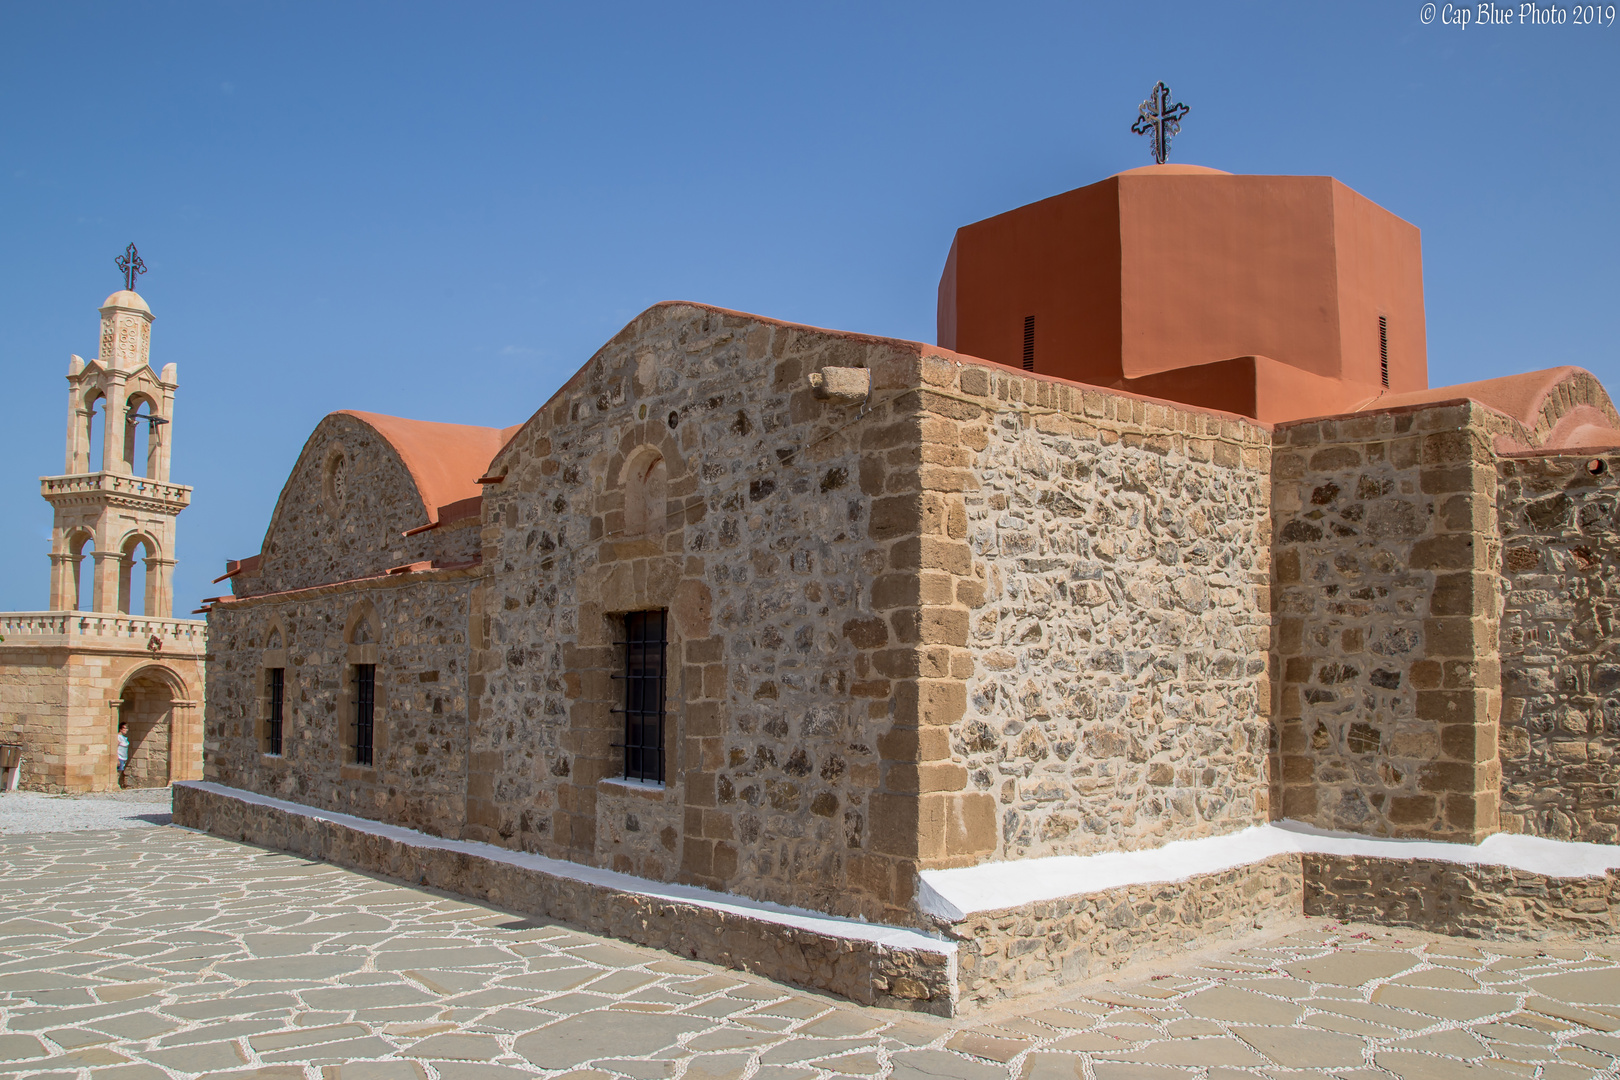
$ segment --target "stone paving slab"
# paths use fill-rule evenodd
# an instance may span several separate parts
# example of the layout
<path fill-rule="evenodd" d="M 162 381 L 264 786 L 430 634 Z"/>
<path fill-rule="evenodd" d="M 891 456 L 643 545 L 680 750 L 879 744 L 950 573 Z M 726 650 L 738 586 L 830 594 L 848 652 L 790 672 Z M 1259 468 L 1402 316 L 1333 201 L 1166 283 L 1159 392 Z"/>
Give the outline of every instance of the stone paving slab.
<path fill-rule="evenodd" d="M 859 1005 L 437 893 L 178 828 L 0 838 L 0 1076 L 71 1080 L 521 1080 L 524 1076 L 578 1080 L 1112 1080 L 1448 1079 L 1461 1077 L 1589 1080 L 1620 1077 L 1620 942 L 1479 942 L 1306 919 L 1304 929 L 1185 959 L 1173 973 L 1129 972 L 1035 1002 L 949 1021 Z"/>

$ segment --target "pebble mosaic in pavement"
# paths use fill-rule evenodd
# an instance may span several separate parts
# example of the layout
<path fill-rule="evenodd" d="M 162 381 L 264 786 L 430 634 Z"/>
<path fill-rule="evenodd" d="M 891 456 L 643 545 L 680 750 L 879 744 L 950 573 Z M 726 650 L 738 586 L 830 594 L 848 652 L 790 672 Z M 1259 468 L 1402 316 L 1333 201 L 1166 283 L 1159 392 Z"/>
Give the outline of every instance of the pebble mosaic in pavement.
<path fill-rule="evenodd" d="M 1564 1080 L 1615 1075 L 1620 1045 L 1620 943 L 1498 943 L 1308 921 L 1304 929 L 1185 959 L 1173 974 L 1137 975 L 954 1022 L 867 1008 L 343 869 L 170 827 L 35 835 L 0 839 L 0 1075 L 60 1078 L 250 1077 L 277 1080 L 504 1080 L 527 1076 L 645 1080 L 816 1080 L 829 1077 L 988 1080 L 1174 1080 L 1182 1077 L 1525 1078 Z"/>

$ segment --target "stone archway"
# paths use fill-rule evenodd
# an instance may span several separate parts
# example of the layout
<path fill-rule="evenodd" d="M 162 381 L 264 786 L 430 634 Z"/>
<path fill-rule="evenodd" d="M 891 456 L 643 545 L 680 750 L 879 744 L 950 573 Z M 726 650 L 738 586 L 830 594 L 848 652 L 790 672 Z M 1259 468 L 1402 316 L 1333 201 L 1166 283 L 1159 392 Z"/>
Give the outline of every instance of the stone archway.
<path fill-rule="evenodd" d="M 124 775 L 124 786 L 130 788 L 163 787 L 172 782 L 171 763 L 176 713 L 181 684 L 177 676 L 162 667 L 145 667 L 132 674 L 124 685 L 118 708 L 118 721 L 129 723 L 130 755 Z M 114 738 L 116 755 L 116 728 Z"/>

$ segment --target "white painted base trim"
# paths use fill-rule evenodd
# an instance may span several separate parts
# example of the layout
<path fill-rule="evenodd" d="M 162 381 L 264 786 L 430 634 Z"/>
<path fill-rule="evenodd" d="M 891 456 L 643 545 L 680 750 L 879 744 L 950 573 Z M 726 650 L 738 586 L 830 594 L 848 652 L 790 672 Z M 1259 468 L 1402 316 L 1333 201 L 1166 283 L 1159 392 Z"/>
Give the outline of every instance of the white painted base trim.
<path fill-rule="evenodd" d="M 1011 909 L 1037 902 L 1094 893 L 1129 885 L 1178 882 L 1202 875 L 1225 871 L 1291 852 L 1499 866 L 1555 877 L 1599 877 L 1620 866 L 1620 846 L 1559 841 L 1517 834 L 1496 833 L 1477 845 L 1374 837 L 1324 830 L 1299 822 L 1284 821 L 1221 836 L 1174 842 L 1149 850 L 1002 861 L 955 869 L 922 871 L 917 901 L 924 912 L 954 923 L 974 913 Z"/>
<path fill-rule="evenodd" d="M 317 820 L 328 821 L 359 832 L 418 847 L 457 852 L 564 879 L 668 901 L 675 901 L 772 924 L 803 930 L 829 937 L 863 941 L 898 949 L 950 956 L 957 952 L 956 944 L 910 929 L 823 914 L 804 909 L 748 899 L 691 886 L 671 884 L 479 842 L 448 839 L 339 812 L 325 810 L 210 782 L 190 781 L 175 784 Z"/>

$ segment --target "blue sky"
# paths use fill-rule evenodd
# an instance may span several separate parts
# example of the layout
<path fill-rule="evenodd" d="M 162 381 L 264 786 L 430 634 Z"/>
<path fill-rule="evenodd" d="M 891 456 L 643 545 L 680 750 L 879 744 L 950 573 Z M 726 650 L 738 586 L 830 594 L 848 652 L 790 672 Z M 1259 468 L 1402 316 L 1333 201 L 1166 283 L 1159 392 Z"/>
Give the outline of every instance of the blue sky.
<path fill-rule="evenodd" d="M 1128 132 L 1137 105 L 1159 78 L 1192 108 L 1171 159 L 1241 172 L 1333 175 L 1423 229 L 1431 382 L 1436 385 L 1573 362 L 1620 388 L 1616 119 L 1620 26 L 1424 26 L 1418 1 L 1394 3 L 1006 4 L 22 4 L 0 4 L 0 362 L 10 394 L 0 475 L 0 610 L 46 606 L 50 512 L 36 478 L 61 471 L 67 355 L 95 353 L 96 305 L 121 282 L 111 260 L 133 239 L 151 270 L 138 286 L 156 313 L 152 361 L 180 365 L 173 478 L 196 488 L 180 524 L 176 609 L 190 611 L 227 559 L 256 552 L 282 481 L 319 417 L 340 407 L 499 427 L 521 421 L 634 314 L 660 299 L 692 299 L 812 324 L 933 341 L 937 278 L 955 227 L 1147 162 L 1146 141 Z"/>

